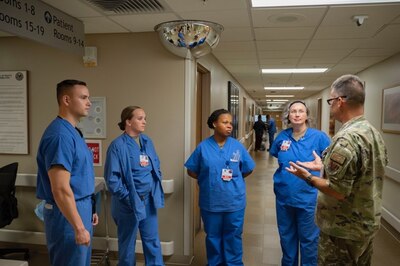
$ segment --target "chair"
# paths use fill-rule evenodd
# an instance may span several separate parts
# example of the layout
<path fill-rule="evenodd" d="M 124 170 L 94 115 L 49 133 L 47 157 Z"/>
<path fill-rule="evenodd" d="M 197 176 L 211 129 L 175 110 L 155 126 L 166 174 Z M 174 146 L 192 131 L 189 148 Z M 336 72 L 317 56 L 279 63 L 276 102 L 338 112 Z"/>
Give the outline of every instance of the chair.
<path fill-rule="evenodd" d="M 16 162 L 0 168 L 0 228 L 10 224 L 12 220 L 18 217 L 17 200 L 15 196 L 15 191 L 16 189 L 15 184 L 17 175 L 18 165 Z M 29 249 L 23 248 L 0 248 L 0 257 L 5 259 L 10 258 L 10 255 L 19 253 L 23 255 L 25 260 L 29 260 Z"/>

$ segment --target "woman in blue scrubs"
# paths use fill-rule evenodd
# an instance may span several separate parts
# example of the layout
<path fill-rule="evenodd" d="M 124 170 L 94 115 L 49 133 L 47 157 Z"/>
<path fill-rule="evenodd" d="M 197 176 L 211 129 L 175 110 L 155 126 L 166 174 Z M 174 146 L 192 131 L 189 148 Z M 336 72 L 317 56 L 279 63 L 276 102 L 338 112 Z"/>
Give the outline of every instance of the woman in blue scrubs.
<path fill-rule="evenodd" d="M 244 178 L 252 173 L 255 166 L 254 162 L 243 145 L 235 139 L 230 137 L 232 130 L 232 117 L 228 110 L 220 109 L 212 113 L 207 122 L 209 128 L 214 129 L 214 135 L 206 139 L 200 143 L 185 164 L 189 176 L 197 179 L 199 187 L 199 203 L 205 231 L 206 235 L 206 245 L 208 265 L 212 266 L 221 265 L 243 265 L 242 258 L 242 236 L 244 217 L 246 202 L 246 190 Z"/>
<path fill-rule="evenodd" d="M 157 208 L 162 208 L 164 205 L 164 195 L 161 184 L 162 176 L 160 169 L 160 162 L 151 139 L 143 133 L 146 125 L 146 114 L 142 108 L 135 106 L 128 106 L 121 112 L 121 120 L 118 125 L 124 132 L 111 143 L 108 149 L 105 167 L 105 178 L 108 188 L 112 194 L 111 210 L 113 218 L 118 228 L 118 243 L 119 261 L 118 265 L 123 266 L 132 265 L 136 265 L 135 250 L 136 236 L 139 228 L 141 237 L 146 265 L 164 265 L 162 255 L 158 231 Z"/>
<path fill-rule="evenodd" d="M 314 217 L 317 195 L 317 189 L 308 184 L 285 170 L 285 167 L 289 167 L 289 161 L 300 161 L 304 162 L 313 161 L 316 155 L 321 156 L 322 152 L 329 146 L 330 139 L 324 132 L 308 127 L 308 120 L 309 110 L 303 101 L 294 101 L 288 105 L 287 110 L 284 115 L 284 122 L 289 125 L 288 129 L 282 131 L 275 140 L 270 150 L 270 154 L 278 159 L 279 166 L 274 175 L 274 190 L 276 197 L 276 205 L 278 229 L 279 230 L 281 246 L 283 255 L 281 265 L 288 266 L 298 265 L 298 251 L 300 246 L 301 260 L 301 265 L 317 265 L 317 254 L 319 234 L 319 230 L 314 221 Z M 309 171 L 314 175 L 319 176 L 319 172 Z"/>

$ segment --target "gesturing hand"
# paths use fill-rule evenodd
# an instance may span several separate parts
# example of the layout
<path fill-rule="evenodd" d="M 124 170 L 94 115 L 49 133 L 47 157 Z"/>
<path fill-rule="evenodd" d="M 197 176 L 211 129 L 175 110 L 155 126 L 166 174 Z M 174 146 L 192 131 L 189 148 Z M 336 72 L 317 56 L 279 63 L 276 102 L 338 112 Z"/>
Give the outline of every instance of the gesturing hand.
<path fill-rule="evenodd" d="M 317 171 L 321 170 L 323 166 L 321 158 L 318 155 L 315 151 L 313 151 L 314 161 L 307 162 L 303 162 L 297 161 L 296 164 L 308 169 L 309 169 L 313 171 Z"/>

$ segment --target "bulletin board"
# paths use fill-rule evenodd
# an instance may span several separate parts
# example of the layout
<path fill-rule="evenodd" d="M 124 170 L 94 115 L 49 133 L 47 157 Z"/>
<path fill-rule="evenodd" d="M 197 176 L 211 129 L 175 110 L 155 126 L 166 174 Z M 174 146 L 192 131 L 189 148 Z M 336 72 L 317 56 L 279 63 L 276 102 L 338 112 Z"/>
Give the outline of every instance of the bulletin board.
<path fill-rule="evenodd" d="M 28 82 L 27 71 L 0 71 L 0 149 L 0 154 L 29 154 L 28 131 L 28 90 L 27 86 Z"/>

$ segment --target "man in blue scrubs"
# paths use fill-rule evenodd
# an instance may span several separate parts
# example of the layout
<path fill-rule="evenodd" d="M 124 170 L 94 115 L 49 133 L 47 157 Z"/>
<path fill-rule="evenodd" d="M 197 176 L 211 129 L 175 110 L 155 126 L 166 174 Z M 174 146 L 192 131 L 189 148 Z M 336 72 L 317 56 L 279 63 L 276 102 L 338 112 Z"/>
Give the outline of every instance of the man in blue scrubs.
<path fill-rule="evenodd" d="M 87 116 L 91 103 L 89 99 L 89 92 L 85 82 L 75 80 L 65 80 L 57 84 L 57 99 L 59 107 L 59 114 L 50 124 L 45 131 L 40 142 L 37 155 L 38 172 L 37 179 L 37 197 L 46 201 L 44 212 L 45 232 L 51 265 L 72 265 L 76 266 L 90 265 L 92 226 L 97 224 L 98 220 L 97 215 L 92 213 L 92 205 L 91 196 L 94 192 L 94 174 L 92 153 L 86 144 L 82 134 L 76 126 L 81 118 Z"/>

